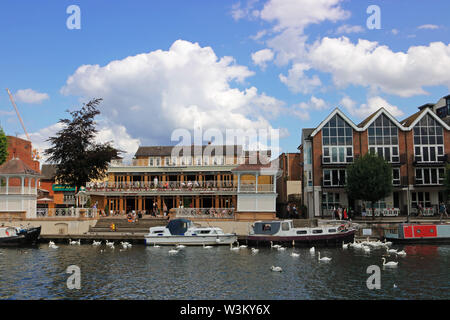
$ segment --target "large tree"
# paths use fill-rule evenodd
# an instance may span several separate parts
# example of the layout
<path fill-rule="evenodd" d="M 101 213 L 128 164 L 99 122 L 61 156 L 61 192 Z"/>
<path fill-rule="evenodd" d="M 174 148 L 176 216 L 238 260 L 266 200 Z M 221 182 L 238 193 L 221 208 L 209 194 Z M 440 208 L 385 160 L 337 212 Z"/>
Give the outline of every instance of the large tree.
<path fill-rule="evenodd" d="M 4 163 L 6 160 L 8 156 L 8 148 L 7 143 L 8 145 L 7 139 L 2 127 L 0 127 L 0 165 Z"/>
<path fill-rule="evenodd" d="M 50 137 L 47 141 L 51 142 L 51 147 L 45 150 L 45 154 L 49 156 L 48 161 L 57 165 L 56 175 L 56 179 L 62 183 L 77 187 L 85 186 L 86 182 L 104 177 L 109 161 L 118 155 L 119 151 L 111 146 L 111 142 L 101 143 L 96 143 L 95 138 L 97 133 L 96 124 L 94 119 L 100 112 L 97 107 L 103 99 L 94 99 L 82 106 L 80 110 L 72 111 L 66 111 L 71 114 L 71 119 L 62 119 L 58 122 L 64 126 L 54 137 Z"/>
<path fill-rule="evenodd" d="M 350 198 L 371 202 L 372 214 L 373 219 L 375 216 L 374 203 L 388 196 L 392 191 L 392 168 L 390 164 L 381 157 L 372 153 L 368 153 L 358 159 L 351 165 L 347 168 L 347 176 L 346 189 Z"/>

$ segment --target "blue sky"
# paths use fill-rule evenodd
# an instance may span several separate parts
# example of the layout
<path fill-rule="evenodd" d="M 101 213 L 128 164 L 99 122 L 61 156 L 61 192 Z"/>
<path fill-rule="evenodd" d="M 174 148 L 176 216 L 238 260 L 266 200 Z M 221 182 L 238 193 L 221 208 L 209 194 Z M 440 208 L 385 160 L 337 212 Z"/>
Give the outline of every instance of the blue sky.
<path fill-rule="evenodd" d="M 448 15 L 450 4 L 445 0 L 429 2 L 423 1 L 278 0 L 220 1 L 193 0 L 183 1 L 20 1 L 4 0 L 0 13 L 0 36 L 2 43 L 0 54 L 0 123 L 8 135 L 24 134 L 4 89 L 9 88 L 16 97 L 16 101 L 34 145 L 42 150 L 46 147 L 45 139 L 56 132 L 55 122 L 66 115 L 65 110 L 74 108 L 94 97 L 104 98 L 99 126 L 102 140 L 113 140 L 117 146 L 132 153 L 139 144 L 169 144 L 172 130 L 179 128 L 191 129 L 198 119 L 205 128 L 270 128 L 281 129 L 280 147 L 282 152 L 295 152 L 300 142 L 301 128 L 317 126 L 335 107 L 340 107 L 356 124 L 378 107 L 385 107 L 400 120 L 417 111 L 419 105 L 434 102 L 450 92 L 450 56 Z M 69 16 L 65 11 L 69 5 L 78 5 L 81 11 L 81 30 L 69 30 L 65 24 Z M 381 29 L 369 30 L 365 24 L 370 15 L 366 11 L 369 5 L 378 5 L 381 13 Z M 83 73 L 79 68 L 83 65 L 90 66 Z M 227 62 L 223 61 L 224 56 L 233 58 Z M 254 54 L 260 51 L 259 61 Z M 119 64 L 107 66 L 115 60 Z"/>

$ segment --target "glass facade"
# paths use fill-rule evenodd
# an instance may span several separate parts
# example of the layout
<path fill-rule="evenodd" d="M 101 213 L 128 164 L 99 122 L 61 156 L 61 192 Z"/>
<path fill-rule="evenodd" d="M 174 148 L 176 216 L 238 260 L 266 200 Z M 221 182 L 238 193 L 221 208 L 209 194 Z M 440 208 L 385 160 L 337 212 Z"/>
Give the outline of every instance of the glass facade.
<path fill-rule="evenodd" d="M 349 124 L 345 122 L 343 118 L 336 114 L 328 122 L 322 129 L 323 159 L 323 163 L 344 163 L 353 162 L 353 128 Z"/>
<path fill-rule="evenodd" d="M 391 162 L 399 162 L 398 132 L 398 128 L 386 115 L 382 114 L 369 126 L 368 130 L 369 150 L 371 153 L 375 153 L 383 157 L 386 161 Z"/>

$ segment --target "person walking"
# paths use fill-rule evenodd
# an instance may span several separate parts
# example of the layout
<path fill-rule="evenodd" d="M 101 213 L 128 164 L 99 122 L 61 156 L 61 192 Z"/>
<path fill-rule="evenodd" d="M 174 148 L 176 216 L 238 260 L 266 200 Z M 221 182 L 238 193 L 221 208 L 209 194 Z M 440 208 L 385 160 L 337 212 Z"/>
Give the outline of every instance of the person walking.
<path fill-rule="evenodd" d="M 419 201 L 418 208 L 418 216 L 423 216 L 423 208 L 421 203 Z"/>
<path fill-rule="evenodd" d="M 439 205 L 440 218 L 441 222 L 444 214 L 446 215 L 446 218 L 449 218 L 449 214 L 448 216 L 446 205 L 445 206 L 444 202 L 441 202 L 440 207 Z"/>

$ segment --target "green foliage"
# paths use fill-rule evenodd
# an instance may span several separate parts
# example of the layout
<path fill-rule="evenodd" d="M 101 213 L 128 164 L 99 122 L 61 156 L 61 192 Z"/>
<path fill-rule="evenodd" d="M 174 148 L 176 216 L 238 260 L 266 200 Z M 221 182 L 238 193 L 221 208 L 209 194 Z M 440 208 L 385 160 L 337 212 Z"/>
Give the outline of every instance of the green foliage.
<path fill-rule="evenodd" d="M 111 159 L 117 156 L 119 151 L 111 146 L 110 142 L 104 143 L 95 143 L 96 131 L 94 119 L 101 112 L 96 108 L 102 99 L 94 99 L 83 105 L 80 110 L 69 112 L 73 119 L 62 119 L 58 122 L 64 126 L 54 137 L 50 137 L 47 141 L 51 142 L 51 147 L 45 150 L 45 154 L 49 156 L 48 161 L 57 165 L 56 178 L 61 183 L 67 184 L 74 186 L 78 189 L 89 181 L 104 178 L 106 170 Z"/>
<path fill-rule="evenodd" d="M 6 160 L 8 156 L 8 152 L 7 139 L 2 127 L 0 127 L 0 165 L 4 163 Z"/>
<path fill-rule="evenodd" d="M 347 182 L 346 187 L 349 197 L 373 203 L 378 201 L 389 195 L 392 191 L 392 166 L 382 158 L 375 154 L 368 153 L 356 160 L 353 164 L 348 167 L 347 174 Z"/>

